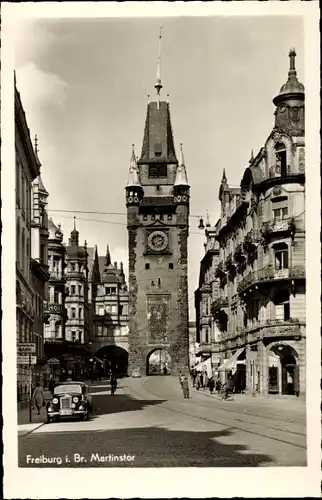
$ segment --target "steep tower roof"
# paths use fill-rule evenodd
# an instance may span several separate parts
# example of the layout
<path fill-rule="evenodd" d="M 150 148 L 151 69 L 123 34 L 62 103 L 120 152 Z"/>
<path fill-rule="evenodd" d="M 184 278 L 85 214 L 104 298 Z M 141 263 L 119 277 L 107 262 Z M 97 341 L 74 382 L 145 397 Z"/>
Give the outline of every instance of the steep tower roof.
<path fill-rule="evenodd" d="M 174 186 L 189 186 L 187 176 L 184 159 L 183 153 L 182 142 L 180 145 L 180 152 L 179 163 L 176 172 L 176 176 Z"/>
<path fill-rule="evenodd" d="M 73 246 L 79 246 L 79 233 L 76 229 L 76 217 L 74 217 L 74 228 L 71 232 L 70 245 Z"/>
<path fill-rule="evenodd" d="M 174 145 L 173 135 L 171 121 L 169 104 L 164 101 L 159 102 L 152 102 L 148 103 L 141 157 L 139 163 L 157 162 L 176 163 L 177 161 Z"/>

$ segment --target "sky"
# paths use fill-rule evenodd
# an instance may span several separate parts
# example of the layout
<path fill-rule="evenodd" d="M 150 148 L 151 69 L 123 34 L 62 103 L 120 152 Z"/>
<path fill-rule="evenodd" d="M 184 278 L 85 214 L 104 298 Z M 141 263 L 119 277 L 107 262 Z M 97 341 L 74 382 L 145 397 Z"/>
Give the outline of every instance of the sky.
<path fill-rule="evenodd" d="M 182 141 L 188 178 L 191 188 L 189 252 L 189 295 L 190 319 L 194 321 L 194 292 L 198 286 L 199 264 L 204 252 L 205 232 L 198 230 L 198 216 L 205 217 L 208 210 L 211 224 L 215 224 L 220 215 L 219 188 L 224 167 L 229 185 L 238 186 L 253 150 L 256 155 L 270 133 L 274 123 L 274 107 L 272 100 L 287 79 L 290 46 L 297 50 L 296 64 L 299 80 L 304 83 L 303 21 L 297 16 L 257 16 L 149 18 L 20 20 L 16 30 L 15 63 L 17 81 L 32 138 L 37 133 L 42 177 L 49 196 L 49 214 L 56 224 L 60 223 L 67 243 L 75 216 L 81 244 L 86 238 L 88 246 L 98 245 L 99 255 L 103 255 L 109 243 L 112 261 L 122 261 L 127 277 L 128 263 L 125 194 L 132 144 L 135 144 L 136 155 L 140 157 L 148 96 L 154 100 L 159 28 L 163 27 L 161 59 L 162 93 L 164 99 L 169 98 L 174 136 L 177 154 Z M 75 211 L 107 212 L 113 215 L 81 213 Z"/>

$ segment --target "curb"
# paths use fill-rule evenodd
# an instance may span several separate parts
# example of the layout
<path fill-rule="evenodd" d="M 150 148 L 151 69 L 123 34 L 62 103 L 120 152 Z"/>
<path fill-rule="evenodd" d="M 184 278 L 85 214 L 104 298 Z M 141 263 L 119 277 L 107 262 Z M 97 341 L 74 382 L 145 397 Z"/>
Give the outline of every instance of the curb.
<path fill-rule="evenodd" d="M 41 427 L 46 424 L 46 422 L 42 422 L 34 428 L 33 429 L 24 431 L 25 430 L 19 430 L 19 424 L 18 427 L 18 437 L 24 437 L 32 433 L 36 430 L 40 428 Z M 23 423 L 22 425 L 24 425 Z"/>

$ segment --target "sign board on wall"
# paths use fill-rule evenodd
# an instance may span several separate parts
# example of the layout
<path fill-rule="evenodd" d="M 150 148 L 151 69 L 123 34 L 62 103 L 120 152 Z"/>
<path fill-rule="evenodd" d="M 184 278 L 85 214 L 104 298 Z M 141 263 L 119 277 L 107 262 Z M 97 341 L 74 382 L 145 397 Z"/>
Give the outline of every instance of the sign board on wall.
<path fill-rule="evenodd" d="M 21 365 L 29 365 L 29 363 L 34 365 L 35 364 L 37 363 L 37 358 L 36 356 L 22 355 L 18 355 L 17 358 L 17 364 Z M 29 360 L 30 358 L 30 362 Z"/>
<path fill-rule="evenodd" d="M 34 354 L 36 351 L 36 344 L 34 343 L 18 343 L 17 346 L 17 351 L 19 355 Z"/>

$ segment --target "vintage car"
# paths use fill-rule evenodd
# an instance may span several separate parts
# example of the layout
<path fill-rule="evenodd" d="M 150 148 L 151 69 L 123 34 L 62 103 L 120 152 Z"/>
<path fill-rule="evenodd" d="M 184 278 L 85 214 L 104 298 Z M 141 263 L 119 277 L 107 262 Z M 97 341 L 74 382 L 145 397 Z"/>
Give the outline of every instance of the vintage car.
<path fill-rule="evenodd" d="M 76 381 L 67 381 L 56 384 L 53 390 L 53 398 L 46 404 L 47 418 L 47 423 L 50 423 L 52 420 L 59 421 L 61 417 L 78 417 L 81 419 L 89 419 L 93 409 L 92 397 L 89 391 L 89 387 L 82 382 Z"/>

